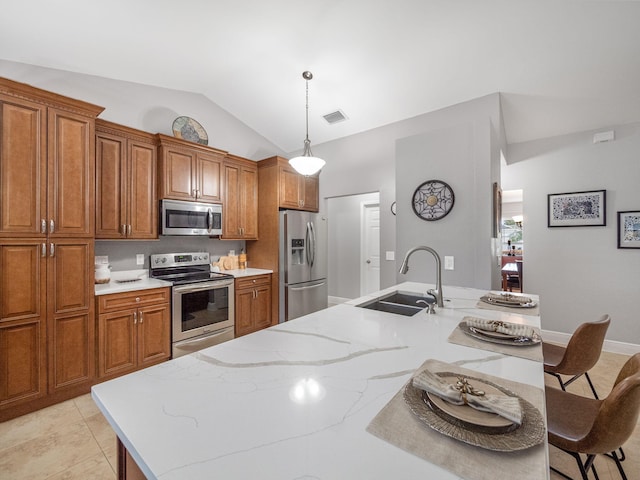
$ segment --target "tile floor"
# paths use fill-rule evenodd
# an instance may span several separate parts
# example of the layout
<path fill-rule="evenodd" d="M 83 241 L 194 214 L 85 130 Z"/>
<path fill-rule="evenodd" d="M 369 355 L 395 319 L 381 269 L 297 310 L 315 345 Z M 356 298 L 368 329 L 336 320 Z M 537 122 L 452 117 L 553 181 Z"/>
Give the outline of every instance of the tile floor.
<path fill-rule="evenodd" d="M 0 480 L 87 480 L 116 480 L 116 436 L 91 399 L 90 395 L 85 395 L 0 424 Z M 590 374 L 602 398 L 608 394 L 614 379 L 627 357 L 604 351 L 599 361 Z M 624 465 L 629 480 L 640 479 L 640 424 L 624 447 L 627 455 Z M 549 451 L 551 464 L 575 478 L 580 478 L 577 466 L 573 458 L 551 446 Z M 611 480 L 620 478 L 614 463 L 611 459 L 599 456 L 595 462 L 601 480 Z M 592 396 L 585 379 L 579 379 L 568 388 L 571 392 Z M 556 379 L 547 375 L 545 380 L 549 386 L 557 386 Z M 551 472 L 551 480 L 563 478 Z"/>

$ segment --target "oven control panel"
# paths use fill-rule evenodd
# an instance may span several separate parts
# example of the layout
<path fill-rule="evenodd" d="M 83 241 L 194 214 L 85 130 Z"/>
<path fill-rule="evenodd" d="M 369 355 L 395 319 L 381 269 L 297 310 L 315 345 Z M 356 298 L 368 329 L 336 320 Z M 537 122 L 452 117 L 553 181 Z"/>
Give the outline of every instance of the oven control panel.
<path fill-rule="evenodd" d="M 196 252 L 192 253 L 178 253 L 160 254 L 150 255 L 150 262 L 151 268 L 159 268 L 201 265 L 207 265 L 210 261 L 210 256 L 208 252 Z"/>

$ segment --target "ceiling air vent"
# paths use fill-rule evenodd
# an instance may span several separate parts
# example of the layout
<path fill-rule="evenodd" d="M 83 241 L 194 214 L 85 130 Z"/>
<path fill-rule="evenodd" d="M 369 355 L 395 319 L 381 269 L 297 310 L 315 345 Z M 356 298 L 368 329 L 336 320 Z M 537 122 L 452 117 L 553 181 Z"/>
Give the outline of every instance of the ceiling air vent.
<path fill-rule="evenodd" d="M 336 110 L 336 111 L 323 115 L 323 118 L 330 124 L 338 123 L 347 119 L 346 115 L 341 111 L 340 110 Z"/>

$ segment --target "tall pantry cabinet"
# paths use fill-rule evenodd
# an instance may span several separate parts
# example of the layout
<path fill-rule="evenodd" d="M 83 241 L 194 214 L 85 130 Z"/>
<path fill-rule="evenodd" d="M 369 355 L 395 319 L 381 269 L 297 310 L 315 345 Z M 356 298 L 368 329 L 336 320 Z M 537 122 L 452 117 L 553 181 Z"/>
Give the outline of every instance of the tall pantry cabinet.
<path fill-rule="evenodd" d="M 86 391 L 94 378 L 95 360 L 93 305 L 94 195 L 95 186 L 94 133 L 95 118 L 103 108 L 48 92 L 0 77 L 0 421 Z"/>

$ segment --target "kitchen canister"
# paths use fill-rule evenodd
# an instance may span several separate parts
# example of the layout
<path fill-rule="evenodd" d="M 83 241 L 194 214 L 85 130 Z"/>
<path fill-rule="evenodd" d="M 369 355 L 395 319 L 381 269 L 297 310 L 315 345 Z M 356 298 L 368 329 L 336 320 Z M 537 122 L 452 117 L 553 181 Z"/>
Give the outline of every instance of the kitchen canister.
<path fill-rule="evenodd" d="M 95 264 L 95 284 L 105 284 L 110 282 L 110 269 L 108 264 Z"/>

